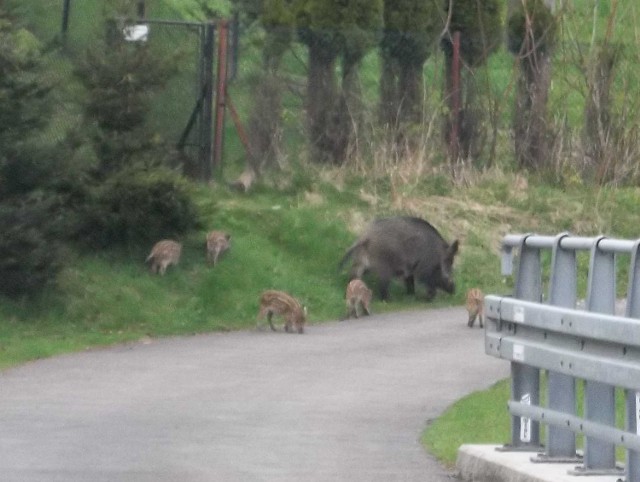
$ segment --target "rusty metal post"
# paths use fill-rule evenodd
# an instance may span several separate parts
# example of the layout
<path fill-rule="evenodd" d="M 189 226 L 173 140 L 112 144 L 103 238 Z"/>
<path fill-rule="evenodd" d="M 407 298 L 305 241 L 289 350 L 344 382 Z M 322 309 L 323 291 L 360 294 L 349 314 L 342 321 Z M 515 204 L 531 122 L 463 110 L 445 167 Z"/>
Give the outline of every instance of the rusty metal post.
<path fill-rule="evenodd" d="M 227 63 L 228 41 L 228 34 L 229 24 L 227 20 L 221 20 L 218 25 L 219 30 L 218 35 L 217 81 L 216 87 L 215 115 L 213 157 L 212 167 L 221 177 L 224 133 L 226 101 Z"/>
<path fill-rule="evenodd" d="M 451 108 L 450 117 L 450 124 L 449 143 L 451 163 L 456 162 L 459 154 L 459 135 L 461 100 L 460 82 L 461 76 L 461 59 L 460 55 L 461 41 L 461 33 L 457 30 L 453 35 L 453 50 L 451 72 L 451 95 L 450 104 Z"/>

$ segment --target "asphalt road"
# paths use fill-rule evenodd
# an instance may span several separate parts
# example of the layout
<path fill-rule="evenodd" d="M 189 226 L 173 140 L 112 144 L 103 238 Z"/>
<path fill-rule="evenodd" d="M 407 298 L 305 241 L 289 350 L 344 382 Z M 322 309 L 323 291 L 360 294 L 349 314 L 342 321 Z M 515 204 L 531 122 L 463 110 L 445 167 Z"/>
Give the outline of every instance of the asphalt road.
<path fill-rule="evenodd" d="M 364 319 L 308 326 L 305 335 L 252 331 L 155 340 L 52 358 L 0 372 L 0 480 L 4 482 L 59 482 L 326 481 L 450 481 L 448 473 L 420 446 L 419 437 L 426 424 L 457 399 L 509 375 L 509 363 L 484 355 L 483 331 L 466 327 L 466 313 L 460 308 L 379 315 Z"/>

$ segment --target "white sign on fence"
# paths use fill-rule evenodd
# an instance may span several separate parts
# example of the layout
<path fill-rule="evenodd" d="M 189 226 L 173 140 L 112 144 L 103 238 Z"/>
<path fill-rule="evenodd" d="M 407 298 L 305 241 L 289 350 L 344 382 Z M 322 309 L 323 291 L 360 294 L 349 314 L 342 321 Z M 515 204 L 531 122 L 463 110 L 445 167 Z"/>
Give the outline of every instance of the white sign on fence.
<path fill-rule="evenodd" d="M 514 306 L 513 310 L 513 318 L 515 322 L 524 323 L 525 321 L 525 308 L 522 306 Z"/>
<path fill-rule="evenodd" d="M 513 347 L 513 360 L 517 362 L 524 362 L 525 360 L 525 349 L 524 345 L 518 344 L 514 344 Z"/>
<path fill-rule="evenodd" d="M 149 29 L 148 25 L 138 24 L 128 26 L 123 29 L 123 34 L 126 41 L 133 42 L 144 42 L 148 41 Z"/>
<path fill-rule="evenodd" d="M 640 392 L 636 392 L 636 403 L 635 407 L 636 417 L 636 432 L 639 436 L 640 434 Z"/>
<path fill-rule="evenodd" d="M 520 417 L 520 438 L 521 442 L 528 443 L 531 441 L 531 419 L 526 417 Z M 521 398 L 521 403 L 527 405 L 531 405 L 531 397 L 530 393 L 525 393 Z"/>

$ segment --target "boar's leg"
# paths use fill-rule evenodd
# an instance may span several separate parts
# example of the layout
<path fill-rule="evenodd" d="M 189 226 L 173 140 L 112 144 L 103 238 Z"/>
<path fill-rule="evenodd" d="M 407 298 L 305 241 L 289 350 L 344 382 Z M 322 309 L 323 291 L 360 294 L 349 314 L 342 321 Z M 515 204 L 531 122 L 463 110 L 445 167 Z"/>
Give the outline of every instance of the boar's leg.
<path fill-rule="evenodd" d="M 381 278 L 379 281 L 378 285 L 379 295 L 381 300 L 386 301 L 389 299 L 389 290 L 390 280 Z"/>
<path fill-rule="evenodd" d="M 267 314 L 267 319 L 269 324 L 272 331 L 276 331 L 276 329 L 272 321 L 273 312 L 271 311 L 270 310 Z"/>
<path fill-rule="evenodd" d="M 407 294 L 412 295 L 416 294 L 415 293 L 415 280 L 412 274 L 404 278 Z"/>
<path fill-rule="evenodd" d="M 347 310 L 344 319 L 348 319 L 354 316 L 354 313 L 357 318 L 357 313 L 355 309 L 354 303 L 350 300 L 347 304 Z"/>
<path fill-rule="evenodd" d="M 430 284 L 427 285 L 426 297 L 426 301 L 432 301 L 435 296 L 436 292 L 436 288 L 434 285 Z"/>
<path fill-rule="evenodd" d="M 288 317 L 285 317 L 284 329 L 287 333 L 291 331 L 295 322 L 296 321 L 292 320 L 290 316 L 286 316 Z"/>
<path fill-rule="evenodd" d="M 379 295 L 381 300 L 385 301 L 389 299 L 389 287 L 392 280 L 394 276 L 392 269 L 388 266 L 378 266 L 378 269 L 376 273 L 378 278 L 378 287 Z"/>
<path fill-rule="evenodd" d="M 475 322 L 476 318 L 476 314 L 472 312 L 472 313 L 469 314 L 468 325 L 468 327 L 472 328 Z"/>

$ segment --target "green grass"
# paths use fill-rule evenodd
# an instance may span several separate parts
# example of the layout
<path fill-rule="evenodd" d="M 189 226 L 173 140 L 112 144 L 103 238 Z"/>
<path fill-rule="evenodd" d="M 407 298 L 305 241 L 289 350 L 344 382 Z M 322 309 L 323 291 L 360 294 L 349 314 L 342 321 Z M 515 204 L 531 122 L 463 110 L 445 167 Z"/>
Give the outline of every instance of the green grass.
<path fill-rule="evenodd" d="M 338 188 L 336 178 L 345 175 L 341 170 L 301 173 L 289 180 L 281 173 L 285 187 L 276 188 L 266 180 L 250 195 L 241 195 L 222 188 L 196 187 L 197 205 L 202 215 L 203 229 L 185 237 L 182 263 L 162 277 L 152 276 L 143 262 L 151 246 L 135 246 L 125 250 L 71 254 L 56 289 L 47 290 L 38 300 L 30 301 L 0 300 L 0 367 L 8 367 L 29 360 L 94 346 L 147 337 L 242 329 L 254 326 L 260 291 L 273 288 L 289 291 L 307 305 L 312 323 L 338 318 L 344 313 L 343 292 L 347 274 L 337 272 L 338 261 L 369 219 L 382 215 L 401 213 L 419 214 L 435 224 L 447 240 L 461 239 L 461 249 L 455 265 L 458 292 L 454 295 L 439 294 L 432 306 L 460 305 L 467 288 L 480 285 L 486 293 L 509 294 L 512 282 L 500 275 L 499 250 L 502 234 L 531 231 L 550 235 L 568 228 L 578 236 L 604 232 L 617 237 L 629 237 L 630 230 L 611 231 L 613 216 L 624 218 L 631 226 L 640 222 L 635 206 L 640 200 L 640 190 L 624 189 L 604 193 L 590 189 L 562 190 L 547 186 L 531 186 L 525 194 L 504 188 L 512 182 L 508 174 L 494 180 L 482 178 L 470 187 L 451 186 L 446 197 L 413 187 L 392 200 L 387 186 L 353 180 Z M 225 229 L 232 234 L 232 248 L 215 268 L 205 265 L 204 236 L 210 229 Z M 421 307 L 425 302 L 405 295 L 399 282 L 392 287 L 392 303 L 373 303 L 375 312 Z M 590 209 L 574 210 L 575 204 L 590 204 L 593 196 L 602 198 Z M 620 265 L 620 287 L 626 286 L 626 266 Z M 377 196 L 373 202 L 367 192 L 375 190 Z M 593 225 L 594 217 L 604 222 Z M 567 226 L 567 219 L 573 219 L 573 226 Z"/>
<path fill-rule="evenodd" d="M 501 445 L 511 443 L 511 417 L 507 408 L 507 403 L 510 398 L 510 379 L 496 383 L 488 389 L 471 394 L 457 401 L 451 406 L 436 420 L 426 428 L 422 435 L 422 443 L 431 453 L 448 466 L 454 466 L 459 447 L 464 444 L 478 444 Z M 616 427 L 624 430 L 625 403 L 623 390 L 616 389 Z M 584 417 L 584 382 L 578 382 L 576 386 L 576 414 Z M 543 371 L 541 378 L 540 406 L 546 406 L 546 375 Z M 617 446 L 616 459 L 622 463 L 625 459 L 625 449 Z M 540 423 L 540 442 L 545 444 L 546 426 Z M 584 436 L 578 435 L 576 439 L 577 450 L 584 448 Z"/>
<path fill-rule="evenodd" d="M 510 389 L 509 380 L 503 380 L 487 390 L 472 394 L 456 402 L 440 417 L 431 424 L 423 433 L 422 442 L 433 455 L 451 467 L 455 462 L 458 448 L 463 444 L 501 444 L 509 442 L 510 432 L 510 418 L 506 409 L 506 404 L 509 397 Z"/>
<path fill-rule="evenodd" d="M 254 327 L 260 293 L 266 289 L 283 289 L 299 298 L 308 307 L 311 323 L 338 318 L 344 313 L 343 291 L 347 273 L 337 274 L 337 264 L 343 251 L 355 237 L 339 219 L 346 205 L 328 200 L 317 206 L 306 203 L 303 196 L 266 189 L 248 197 L 221 190 L 214 192 L 204 186 L 196 193 L 205 228 L 186 237 L 180 266 L 170 269 L 164 277 L 152 276 L 143 262 L 151 246 L 138 246 L 127 250 L 77 254 L 70 258 L 60 277 L 58 288 L 47 291 L 35 301 L 1 299 L 0 308 L 0 367 L 7 367 L 26 361 L 93 346 L 138 339 L 144 336 L 160 336 L 243 329 Z M 211 229 L 225 229 L 232 234 L 232 248 L 215 268 L 205 265 L 204 234 Z M 397 309 L 408 301 L 415 307 L 419 303 L 412 299 L 380 306 L 377 311 Z M 335 191 L 335 200 L 352 197 Z M 397 295 L 400 290 L 398 285 L 393 292 Z"/>

